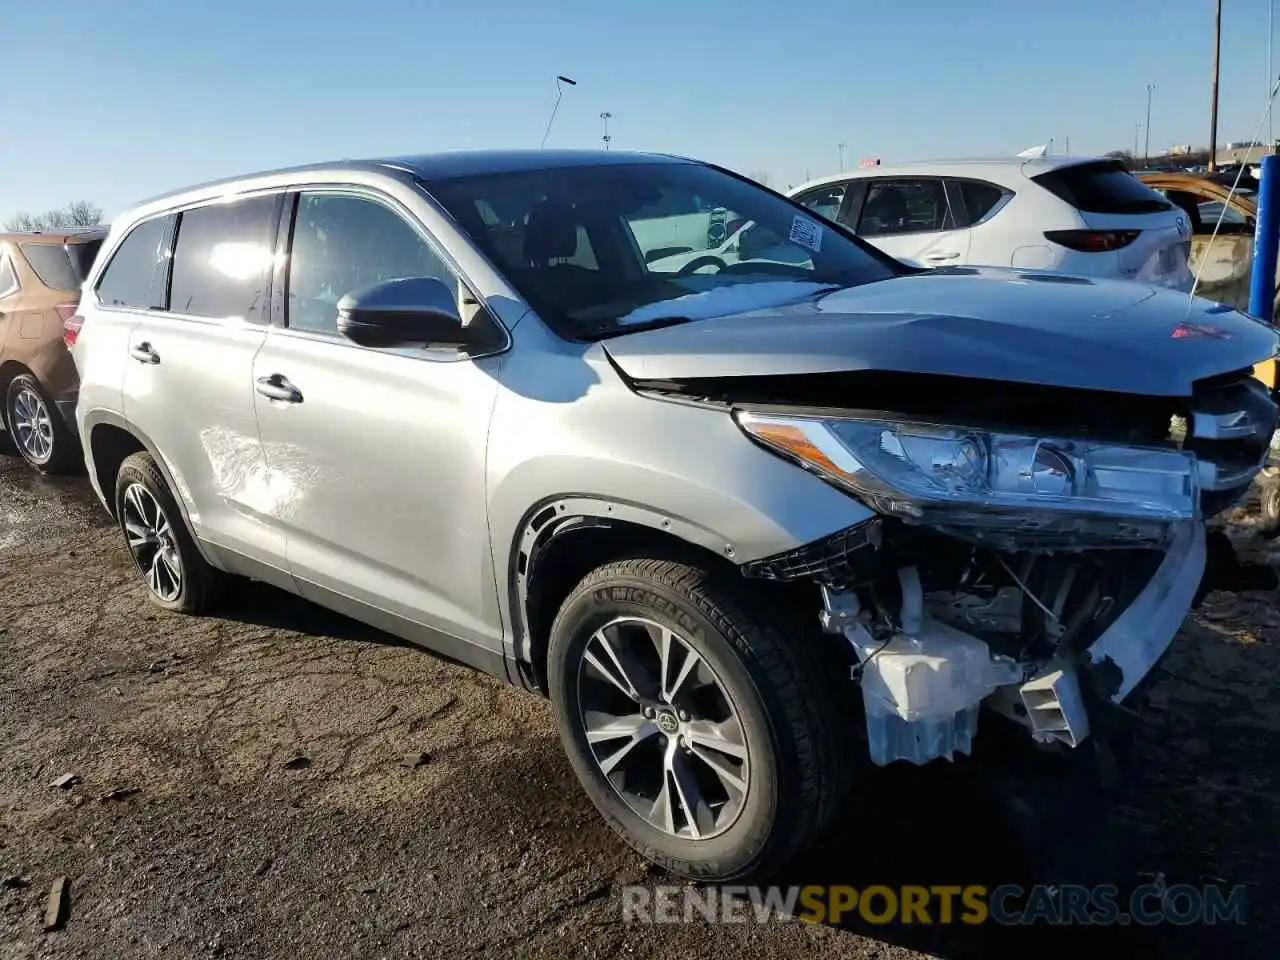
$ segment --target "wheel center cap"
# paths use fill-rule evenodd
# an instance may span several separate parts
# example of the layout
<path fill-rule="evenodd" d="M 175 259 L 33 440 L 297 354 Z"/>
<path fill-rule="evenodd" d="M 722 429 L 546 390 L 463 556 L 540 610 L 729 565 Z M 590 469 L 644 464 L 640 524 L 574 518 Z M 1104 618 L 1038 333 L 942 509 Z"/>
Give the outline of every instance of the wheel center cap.
<path fill-rule="evenodd" d="M 680 724 L 678 717 L 674 712 L 664 711 L 658 713 L 655 721 L 657 726 L 664 734 L 673 735 L 679 730 Z"/>

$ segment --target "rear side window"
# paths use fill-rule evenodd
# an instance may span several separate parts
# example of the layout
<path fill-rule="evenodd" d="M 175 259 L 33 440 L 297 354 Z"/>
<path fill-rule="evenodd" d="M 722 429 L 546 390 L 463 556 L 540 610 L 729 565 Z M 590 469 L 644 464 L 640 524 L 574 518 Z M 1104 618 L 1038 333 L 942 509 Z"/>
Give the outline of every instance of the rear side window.
<path fill-rule="evenodd" d="M 145 221 L 133 228 L 116 250 L 97 285 L 98 296 L 104 305 L 140 309 L 161 309 L 165 306 L 164 297 L 163 271 L 158 269 L 164 258 L 174 218 L 170 216 Z"/>
<path fill-rule="evenodd" d="M 262 304 L 272 256 L 272 229 L 278 196 L 266 195 L 186 210 L 181 214 L 174 250 L 169 311 L 199 317 L 255 319 Z"/>
<path fill-rule="evenodd" d="M 914 180 L 875 181 L 870 187 L 860 215 L 856 232 L 863 236 L 937 232 L 954 229 L 955 224 L 950 212 L 942 180 L 933 178 Z"/>
<path fill-rule="evenodd" d="M 1130 173 L 1120 162 L 1102 161 L 1060 168 L 1031 178 L 1036 183 L 1082 212 L 1091 213 L 1117 214 L 1158 212 L 1171 209 L 1171 205 Z"/>
<path fill-rule="evenodd" d="M 971 224 L 977 223 L 987 216 L 1006 194 L 1002 189 L 992 184 L 979 181 L 961 181 L 958 185 L 963 202 Z"/>

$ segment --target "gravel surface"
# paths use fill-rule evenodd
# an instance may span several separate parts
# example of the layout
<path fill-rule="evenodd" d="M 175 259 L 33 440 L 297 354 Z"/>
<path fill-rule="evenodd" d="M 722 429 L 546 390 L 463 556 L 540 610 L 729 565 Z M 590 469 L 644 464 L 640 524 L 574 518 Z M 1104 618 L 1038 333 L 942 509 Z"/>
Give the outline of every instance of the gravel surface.
<path fill-rule="evenodd" d="M 246 583 L 221 618 L 191 619 L 155 612 L 134 580 L 120 538 L 83 480 L 42 479 L 0 456 L 0 958 L 545 956 L 550 957 L 957 957 L 1093 944 L 1119 946 L 1132 956 L 1263 955 L 1280 932 L 1280 883 L 1276 881 L 1280 622 L 1275 592 L 1215 593 L 1182 632 L 1140 728 L 1139 748 L 1115 827 L 1135 848 L 1135 867 L 1177 882 L 1249 885 L 1249 924 L 1242 928 L 1079 931 L 815 926 L 795 923 L 638 925 L 621 923 L 621 885 L 667 883 L 607 831 L 575 781 L 559 747 L 547 703 L 269 588 Z M 786 878 L 795 882 L 922 884 L 1018 881 L 1015 871 L 1073 833 L 1070 821 L 1029 849 L 1012 844 L 1005 820 L 963 768 L 880 770 L 859 791 L 844 822 Z M 1269 545 L 1252 532 L 1253 514 L 1244 509 L 1228 519 L 1243 556 L 1266 564 Z M 64 876 L 70 888 L 54 909 L 62 929 L 43 931 L 50 889 Z"/>

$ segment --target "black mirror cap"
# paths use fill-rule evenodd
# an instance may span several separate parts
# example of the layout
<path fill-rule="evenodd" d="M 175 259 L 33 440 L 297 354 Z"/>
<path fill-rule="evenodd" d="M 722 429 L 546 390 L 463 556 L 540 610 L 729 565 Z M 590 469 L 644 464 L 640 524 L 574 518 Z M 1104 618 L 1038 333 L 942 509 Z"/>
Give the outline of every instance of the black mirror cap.
<path fill-rule="evenodd" d="M 467 348 L 487 343 L 493 339 L 492 332 L 478 330 L 476 325 L 464 325 L 458 310 L 454 291 L 437 278 L 413 277 L 385 281 L 346 295 L 337 303 L 338 332 L 358 345 L 371 348 L 425 346 Z"/>

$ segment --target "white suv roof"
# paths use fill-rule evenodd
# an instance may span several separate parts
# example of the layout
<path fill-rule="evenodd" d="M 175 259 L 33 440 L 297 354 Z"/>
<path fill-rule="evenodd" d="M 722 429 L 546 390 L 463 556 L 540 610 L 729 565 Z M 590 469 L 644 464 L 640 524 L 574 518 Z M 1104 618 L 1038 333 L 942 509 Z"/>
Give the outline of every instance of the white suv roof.
<path fill-rule="evenodd" d="M 1065 167 L 1101 161 L 1107 158 L 1087 156 L 1072 157 L 1022 158 L 1013 157 L 918 161 L 861 168 L 810 180 L 789 190 L 790 196 L 815 187 L 856 179 L 904 175 L 956 176 L 983 179 L 999 182 L 1009 179 L 1014 174 L 1030 177 Z"/>

